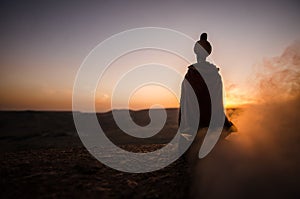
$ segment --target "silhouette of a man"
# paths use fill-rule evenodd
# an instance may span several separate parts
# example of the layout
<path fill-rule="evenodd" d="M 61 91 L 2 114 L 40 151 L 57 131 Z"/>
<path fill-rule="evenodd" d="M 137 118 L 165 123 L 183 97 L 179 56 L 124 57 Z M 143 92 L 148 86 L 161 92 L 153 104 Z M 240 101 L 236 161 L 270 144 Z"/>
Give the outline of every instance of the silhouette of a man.
<path fill-rule="evenodd" d="M 194 47 L 194 51 L 197 57 L 197 63 L 190 65 L 184 79 L 182 83 L 181 92 L 180 108 L 179 117 L 179 122 L 180 132 L 184 135 L 188 135 L 192 131 L 199 130 L 203 128 L 209 127 L 211 121 L 212 111 L 212 106 L 214 106 L 215 110 L 219 116 L 225 118 L 223 127 L 226 135 L 225 136 L 223 132 L 221 137 L 225 137 L 227 135 L 231 132 L 236 130 L 235 126 L 229 121 L 224 112 L 223 99 L 223 92 L 222 90 L 223 86 L 222 79 L 219 73 L 219 68 L 205 60 L 211 54 L 212 50 L 212 46 L 207 40 L 207 35 L 208 34 L 204 33 L 200 35 L 200 40 L 196 42 Z M 196 113 L 200 113 L 200 117 L 198 123 L 198 129 L 195 129 L 195 127 L 191 126 L 191 121 L 195 120 Z M 214 93 L 210 93 L 207 85 L 209 85 L 213 92 Z M 192 95 L 196 95 L 197 100 L 192 100 Z M 212 103 L 211 97 L 214 97 L 213 104 Z M 196 108 L 199 108 L 198 112 L 197 112 Z"/>

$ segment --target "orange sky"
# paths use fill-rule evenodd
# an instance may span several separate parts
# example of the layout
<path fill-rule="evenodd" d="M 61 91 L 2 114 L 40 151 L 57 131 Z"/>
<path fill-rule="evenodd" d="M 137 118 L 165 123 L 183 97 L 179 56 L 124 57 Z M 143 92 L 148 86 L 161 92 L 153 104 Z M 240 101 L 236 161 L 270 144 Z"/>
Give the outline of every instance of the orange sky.
<path fill-rule="evenodd" d="M 197 41 L 201 32 L 208 32 L 208 40 L 212 43 L 213 51 L 210 57 L 219 68 L 223 78 L 226 94 L 225 105 L 234 106 L 255 101 L 253 97 L 253 78 L 260 62 L 266 57 L 273 57 L 281 54 L 285 48 L 299 38 L 300 33 L 298 4 L 294 2 L 278 1 L 250 1 L 243 2 L 232 0 L 227 2 L 219 2 L 209 1 L 204 4 L 200 1 L 190 2 L 165 1 L 153 2 L 145 2 L 137 1 L 130 4 L 122 0 L 117 3 L 107 2 L 79 3 L 59 2 L 53 3 L 25 1 L 17 4 L 7 1 L 0 5 L 1 17 L 0 24 L 1 28 L 0 65 L 0 110 L 72 110 L 72 90 L 77 71 L 84 59 L 95 46 L 104 40 L 113 35 L 126 30 L 139 27 L 160 27 L 173 29 L 182 32 Z M 150 63 L 160 63 L 170 67 L 184 75 L 189 64 L 175 56 L 164 52 L 145 51 L 133 53 L 114 62 L 99 83 L 96 93 L 95 105 L 98 111 L 107 111 L 110 107 L 111 92 L 114 85 L 126 70 L 141 64 Z M 126 107 L 129 100 L 129 107 L 134 109 L 147 108 L 153 103 L 159 103 L 167 107 L 178 107 L 178 100 L 173 96 L 180 93 L 180 87 L 177 81 L 174 85 L 175 91 L 171 93 L 163 88 L 147 86 L 137 90 L 131 98 L 120 97 L 116 107 Z M 148 73 L 144 75 L 160 75 Z M 190 52 L 193 54 L 193 45 Z"/>

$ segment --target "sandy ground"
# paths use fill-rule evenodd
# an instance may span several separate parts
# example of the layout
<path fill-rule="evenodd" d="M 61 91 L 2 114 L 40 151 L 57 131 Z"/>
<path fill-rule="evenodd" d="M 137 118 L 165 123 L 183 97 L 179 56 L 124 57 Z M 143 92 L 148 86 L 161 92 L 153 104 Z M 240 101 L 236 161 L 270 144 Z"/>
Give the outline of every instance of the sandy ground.
<path fill-rule="evenodd" d="M 181 159 L 161 170 L 153 172 L 140 174 L 136 174 L 121 172 L 110 168 L 104 165 L 94 158 L 83 146 L 76 132 L 71 112 L 50 112 L 28 111 L 22 111 L 18 112 L 0 112 L 0 183 L 1 189 L 0 194 L 0 198 L 117 198 L 186 198 L 188 193 L 189 179 L 186 172 L 187 164 Z M 103 128 L 109 137 L 122 148 L 130 151 L 139 152 L 143 152 L 154 151 L 164 146 L 173 137 L 177 127 L 177 110 L 167 110 L 172 112 L 168 118 L 167 126 L 154 138 L 147 140 L 132 139 L 118 129 L 112 118 L 110 113 L 98 114 L 99 120 Z M 141 126 L 149 121 L 149 119 L 147 111 L 140 111 L 133 114 L 137 121 Z"/>
<path fill-rule="evenodd" d="M 182 159 L 175 162 L 164 169 L 154 172 L 139 174 L 125 173 L 110 168 L 102 164 L 90 155 L 85 148 L 77 147 L 78 148 L 56 149 L 45 149 L 7 153 L 1 155 L 1 163 L 0 167 L 1 173 L 1 184 L 2 190 L 0 194 L 1 198 L 186 198 L 188 192 L 189 178 L 186 172 L 186 165 Z M 151 145 L 145 149 L 161 147 L 156 145 Z M 125 148 L 135 148 L 138 146 L 131 145 L 125 146 Z M 139 146 L 139 150 L 143 149 L 143 146 Z"/>
<path fill-rule="evenodd" d="M 1 188 L 0 198 L 157 198 L 202 198 L 206 199 L 229 198 L 300 198 L 299 186 L 300 182 L 300 154 L 300 133 L 299 113 L 294 111 L 300 107 L 294 105 L 283 110 L 280 104 L 276 107 L 253 107 L 242 115 L 236 114 L 239 132 L 231 135 L 218 143 L 210 154 L 203 159 L 191 163 L 182 158 L 165 168 L 154 172 L 138 174 L 126 173 L 109 168 L 98 161 L 88 153 L 81 143 L 73 124 L 71 112 L 0 112 L 0 184 Z M 130 139 L 116 128 L 108 114 L 100 115 L 101 122 L 113 141 L 117 142 L 121 147 L 129 151 L 142 152 L 154 151 L 163 146 L 173 137 L 177 127 L 177 111 L 168 109 L 169 113 L 166 126 L 157 136 L 147 140 Z M 147 123 L 146 112 L 136 112 L 134 116 L 139 119 L 141 124 Z M 281 114 L 275 114 L 279 109 Z M 199 143 L 193 146 L 199 147 Z"/>

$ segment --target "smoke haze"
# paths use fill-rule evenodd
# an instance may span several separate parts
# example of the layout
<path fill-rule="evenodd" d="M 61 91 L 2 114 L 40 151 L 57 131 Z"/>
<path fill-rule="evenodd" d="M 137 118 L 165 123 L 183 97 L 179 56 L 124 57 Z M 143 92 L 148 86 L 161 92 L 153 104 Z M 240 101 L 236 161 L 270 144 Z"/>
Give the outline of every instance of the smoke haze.
<path fill-rule="evenodd" d="M 239 131 L 235 134 L 230 135 L 226 140 L 222 140 L 208 156 L 196 163 L 196 174 L 194 180 L 194 186 L 191 191 L 193 197 L 212 198 L 299 198 L 299 192 L 298 188 L 299 184 L 300 174 L 299 166 L 300 162 L 300 125 L 299 121 L 300 113 L 300 42 L 295 42 L 294 44 L 286 48 L 282 55 L 277 57 L 265 59 L 260 64 L 260 69 L 255 77 L 256 81 L 254 88 L 256 97 L 258 100 L 258 104 L 248 105 L 240 110 L 236 111 L 237 114 L 232 118 Z"/>

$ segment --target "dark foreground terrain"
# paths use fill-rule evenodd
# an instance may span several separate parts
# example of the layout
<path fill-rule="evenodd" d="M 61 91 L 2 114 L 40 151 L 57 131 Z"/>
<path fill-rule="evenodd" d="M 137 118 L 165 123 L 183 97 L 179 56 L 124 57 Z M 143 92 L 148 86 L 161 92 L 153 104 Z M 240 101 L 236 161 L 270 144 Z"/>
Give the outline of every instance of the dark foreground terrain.
<path fill-rule="evenodd" d="M 189 179 L 186 172 L 186 165 L 182 159 L 175 162 L 162 170 L 148 173 L 136 174 L 121 172 L 110 168 L 97 161 L 85 148 L 82 144 L 76 132 L 71 112 L 60 112 L 19 111 L 15 112 L 0 112 L 0 148 L 1 150 L 0 163 L 1 178 L 0 185 L 1 187 L 0 198 L 183 198 L 187 197 L 188 191 Z M 154 151 L 162 147 L 173 137 L 176 132 L 177 125 L 176 120 L 177 114 L 177 110 L 173 109 L 169 115 L 166 127 L 157 135 L 147 140 L 143 139 L 137 139 L 124 134 L 116 125 L 111 116 L 111 112 L 98 114 L 99 121 L 104 130 L 109 138 L 121 147 L 129 151 L 140 152 Z M 137 112 L 131 112 L 134 120 L 141 125 L 145 125 L 149 122 L 148 111 L 139 111 Z"/>
<path fill-rule="evenodd" d="M 107 167 L 99 162 L 94 158 L 82 147 L 77 148 L 55 149 L 44 149 L 11 153 L 7 153 L 1 156 L 1 198 L 186 198 L 189 180 L 184 170 L 185 165 L 181 159 L 171 165 L 161 170 L 155 172 L 140 174 L 134 174 L 117 171 Z M 131 148 L 137 146 L 127 146 Z M 155 145 L 150 147 L 156 147 Z"/>
<path fill-rule="evenodd" d="M 203 159 L 197 161 L 192 167 L 182 157 L 167 167 L 157 171 L 139 174 L 127 173 L 114 170 L 97 161 L 83 146 L 76 132 L 71 112 L 39 112 L 31 111 L 9 112 L 0 112 L 0 198 L 204 198 L 208 199 L 215 198 L 300 198 L 300 168 L 300 134 L 299 113 L 294 113 L 295 108 L 282 110 L 280 105 L 281 114 L 276 116 L 277 108 L 274 108 L 274 112 L 262 107 L 252 107 L 250 112 L 232 109 L 227 113 L 239 128 L 239 132 L 229 136 L 226 140 L 222 140 L 216 145 L 211 153 Z M 135 152 L 145 152 L 157 150 L 162 147 L 174 137 L 177 129 L 177 109 L 167 109 L 168 116 L 166 125 L 158 134 L 148 139 L 141 139 L 130 137 L 118 129 L 111 116 L 111 112 L 97 115 L 100 123 L 110 140 L 124 149 Z M 149 121 L 148 111 L 131 112 L 132 120 L 141 125 L 146 125 Z"/>

